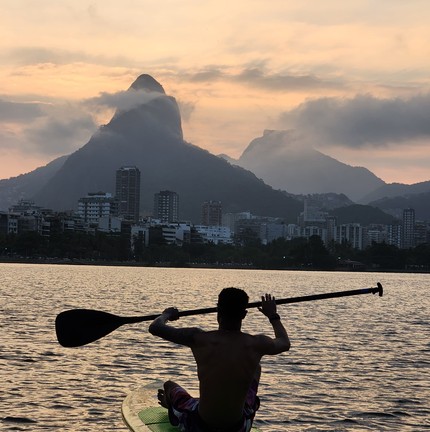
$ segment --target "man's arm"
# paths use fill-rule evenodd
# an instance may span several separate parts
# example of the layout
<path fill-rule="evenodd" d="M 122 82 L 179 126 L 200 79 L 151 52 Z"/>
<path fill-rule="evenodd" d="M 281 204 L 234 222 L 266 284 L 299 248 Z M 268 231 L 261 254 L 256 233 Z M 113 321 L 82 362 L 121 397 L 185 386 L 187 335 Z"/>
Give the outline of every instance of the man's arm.
<path fill-rule="evenodd" d="M 263 354 L 273 355 L 281 353 L 289 350 L 291 345 L 288 334 L 282 323 L 279 315 L 277 312 L 277 308 L 275 300 L 276 299 L 269 294 L 264 295 L 266 296 L 262 296 L 262 307 L 258 309 L 268 318 L 274 330 L 275 338 L 271 338 L 266 336 L 261 335 L 259 341 Z"/>
<path fill-rule="evenodd" d="M 173 321 L 179 319 L 178 310 L 175 308 L 168 308 L 163 311 L 163 313 L 154 320 L 149 327 L 149 332 L 154 335 L 175 343 L 191 347 L 194 341 L 195 334 L 201 332 L 202 330 L 198 328 L 186 328 L 180 329 L 167 325 L 167 321 Z"/>

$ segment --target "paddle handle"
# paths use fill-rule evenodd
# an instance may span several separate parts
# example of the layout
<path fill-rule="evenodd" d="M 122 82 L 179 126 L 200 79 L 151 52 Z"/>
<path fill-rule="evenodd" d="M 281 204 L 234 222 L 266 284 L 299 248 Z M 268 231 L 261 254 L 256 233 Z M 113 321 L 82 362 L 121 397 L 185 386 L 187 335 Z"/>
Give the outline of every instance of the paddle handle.
<path fill-rule="evenodd" d="M 376 287 L 358 289 L 327 293 L 280 299 L 275 300 L 276 304 L 286 304 L 295 303 L 341 297 L 366 294 L 379 294 L 380 297 L 383 296 L 383 286 L 378 282 Z M 179 317 L 190 316 L 217 312 L 217 307 L 210 307 L 184 311 L 179 311 Z M 124 317 L 125 323 L 134 323 L 146 321 L 151 321 L 157 318 L 161 314 L 154 314 L 138 317 Z M 260 302 L 252 302 L 248 304 L 247 309 L 261 307 L 263 302 L 259 301 Z"/>

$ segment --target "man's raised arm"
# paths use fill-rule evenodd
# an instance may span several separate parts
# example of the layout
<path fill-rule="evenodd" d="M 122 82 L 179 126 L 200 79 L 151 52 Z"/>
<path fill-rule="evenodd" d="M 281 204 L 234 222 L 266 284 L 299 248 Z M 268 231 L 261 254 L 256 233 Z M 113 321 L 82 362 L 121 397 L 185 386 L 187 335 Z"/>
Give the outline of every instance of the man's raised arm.
<path fill-rule="evenodd" d="M 151 334 L 174 343 L 187 346 L 192 346 L 194 339 L 194 335 L 202 330 L 198 328 L 177 328 L 167 325 L 167 321 L 174 321 L 179 319 L 178 309 L 172 307 L 164 310 L 161 315 L 156 318 L 150 325 L 148 329 Z"/>
<path fill-rule="evenodd" d="M 277 312 L 277 308 L 275 300 L 276 299 L 269 294 L 264 295 L 266 296 L 262 296 L 262 305 L 259 309 L 269 320 L 273 328 L 275 334 L 275 338 L 270 338 L 266 336 L 263 336 L 261 341 L 264 354 L 273 355 L 281 353 L 289 350 L 291 345 L 288 334 L 282 323 L 279 315 Z"/>

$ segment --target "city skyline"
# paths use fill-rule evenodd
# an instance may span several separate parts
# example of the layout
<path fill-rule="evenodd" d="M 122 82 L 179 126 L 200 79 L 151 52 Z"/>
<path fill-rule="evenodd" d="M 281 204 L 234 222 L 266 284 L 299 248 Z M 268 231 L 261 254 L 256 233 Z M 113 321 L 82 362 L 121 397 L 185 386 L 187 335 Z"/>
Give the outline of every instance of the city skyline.
<path fill-rule="evenodd" d="M 298 214 L 296 223 L 287 223 L 283 217 L 255 215 L 248 211 L 222 213 L 222 202 L 218 200 L 206 200 L 201 203 L 201 214 L 200 225 L 194 221 L 181 219 L 179 208 L 179 194 L 171 190 L 161 190 L 155 193 L 152 217 L 141 215 L 140 202 L 141 182 L 140 171 L 136 166 L 124 165 L 115 170 L 115 196 L 110 192 L 87 192 L 86 196 L 79 198 L 77 211 L 66 211 L 54 212 L 50 209 L 39 206 L 33 201 L 22 199 L 10 207 L 7 212 L 0 212 L 0 234 L 21 234 L 32 231 L 49 238 L 54 231 L 73 231 L 115 233 L 130 233 L 131 237 L 139 238 L 145 246 L 149 245 L 150 230 L 158 226 L 158 234 L 169 244 L 192 242 L 191 226 L 195 228 L 201 238 L 197 241 L 232 244 L 236 239 L 249 237 L 250 233 L 259 238 L 263 245 L 280 238 L 288 239 L 303 238 L 308 240 L 317 235 L 326 246 L 333 242 L 340 244 L 347 242 L 355 249 L 361 250 L 373 243 L 384 243 L 408 250 L 420 244 L 428 243 L 429 233 L 429 223 L 425 221 L 416 221 L 414 208 L 404 208 L 400 219 L 392 215 L 390 223 L 375 220 L 362 224 L 354 218 L 346 223 L 338 222 L 337 218 L 324 208 L 324 204 L 311 196 L 303 199 L 303 211 Z"/>
<path fill-rule="evenodd" d="M 180 4 L 144 4 L 127 1 L 119 6 L 113 3 L 91 4 L 82 1 L 46 2 L 42 5 L 8 1 L 1 3 L 0 84 L 0 179 L 31 171 L 61 155 L 68 154 L 83 146 L 100 125 L 108 121 L 115 109 L 126 103 L 125 90 L 141 72 L 151 74 L 180 105 L 184 139 L 215 154 L 224 153 L 237 158 L 253 139 L 262 135 L 264 129 L 296 129 L 304 135 L 300 145 L 313 145 L 319 150 L 351 165 L 366 167 L 387 182 L 413 183 L 430 180 L 429 113 L 430 100 L 428 78 L 430 59 L 426 42 L 430 34 L 427 20 L 430 5 L 425 1 L 364 3 L 357 0 L 346 3 L 333 0 L 323 3 L 265 2 L 203 4 L 188 0 Z"/>
<path fill-rule="evenodd" d="M 429 221 L 416 221 L 414 208 L 403 209 L 401 219 L 393 219 L 391 223 L 369 222 L 363 224 L 359 222 L 338 222 L 337 217 L 314 206 L 308 206 L 305 200 L 303 212 L 299 216 L 296 223 L 286 223 L 284 219 L 275 217 L 255 215 L 250 212 L 221 213 L 222 202 L 216 201 L 205 201 L 202 205 L 202 215 L 208 217 L 208 206 L 213 207 L 214 215 L 213 222 L 197 224 L 191 221 L 184 221 L 179 218 L 179 197 L 176 192 L 164 190 L 154 195 L 154 217 L 140 217 L 134 221 L 126 214 L 121 215 L 118 211 L 120 201 L 107 192 L 89 193 L 84 197 L 79 199 L 78 211 L 55 212 L 37 205 L 33 201 L 21 200 L 6 212 L 0 211 L 0 235 L 19 235 L 31 232 L 37 233 L 43 237 L 49 237 L 53 234 L 61 232 L 80 232 L 91 233 L 102 232 L 116 235 L 120 233 L 139 237 L 144 240 L 144 245 L 149 246 L 149 230 L 158 227 L 158 232 L 168 244 L 192 242 L 191 230 L 194 229 L 203 237 L 194 241 L 232 244 L 236 240 L 255 236 L 265 245 L 277 239 L 283 238 L 289 240 L 302 238 L 308 241 L 314 236 L 318 236 L 326 247 L 333 242 L 339 244 L 346 242 L 354 249 L 362 250 L 371 245 L 384 243 L 402 249 L 409 249 L 429 243 Z"/>

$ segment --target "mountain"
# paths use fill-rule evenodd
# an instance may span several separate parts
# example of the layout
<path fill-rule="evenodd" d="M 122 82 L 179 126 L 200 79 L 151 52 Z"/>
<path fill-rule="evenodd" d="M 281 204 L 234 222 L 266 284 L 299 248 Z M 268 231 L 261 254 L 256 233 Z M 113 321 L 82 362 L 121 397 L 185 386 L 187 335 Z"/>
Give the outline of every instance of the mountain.
<path fill-rule="evenodd" d="M 45 185 L 56 173 L 62 166 L 68 157 L 69 156 L 63 156 L 54 160 L 42 167 L 36 169 L 29 173 L 6 179 L 0 180 L 0 211 L 7 211 L 9 207 L 16 203 L 22 199 L 27 199 L 31 197 Z"/>
<path fill-rule="evenodd" d="M 413 194 L 408 194 L 403 196 L 387 197 L 371 202 L 369 205 L 379 208 L 385 212 L 393 215 L 398 218 L 402 218 L 403 209 L 412 208 L 415 210 L 416 219 L 430 221 L 430 191 L 426 191 L 428 192 Z"/>
<path fill-rule="evenodd" d="M 306 200 L 323 211 L 329 211 L 337 208 L 350 206 L 355 204 L 347 196 L 343 194 L 327 193 L 321 194 L 295 195 L 289 194 L 285 191 L 286 194 L 298 199 L 303 202 Z"/>
<path fill-rule="evenodd" d="M 372 192 L 360 199 L 360 203 L 364 203 L 364 204 L 376 201 L 385 198 L 403 197 L 408 195 L 425 193 L 430 191 L 430 181 L 422 182 L 410 185 L 397 183 L 386 184 L 378 188 Z"/>
<path fill-rule="evenodd" d="M 134 101 L 138 98 L 138 102 L 126 109 L 118 110 L 108 124 L 100 128 L 83 147 L 69 156 L 53 175 L 46 175 L 46 182 L 40 182 L 29 194 L 37 204 L 56 210 L 76 209 L 79 198 L 90 192 L 115 192 L 115 173 L 119 167 L 127 165 L 137 166 L 141 172 L 141 213 L 152 214 L 154 194 L 162 190 L 173 190 L 179 194 L 181 219 L 200 223 L 201 205 L 206 200 L 218 200 L 222 202 L 224 212 L 251 211 L 255 215 L 283 217 L 294 223 L 303 206 L 299 201 L 274 189 L 243 168 L 236 167 L 183 139 L 180 112 L 175 99 L 167 95 L 161 85 L 149 75 L 140 75 L 128 90 Z M 5 180 L 6 188 L 12 180 Z M 44 173 L 47 167 L 38 169 Z"/>
<path fill-rule="evenodd" d="M 266 183 L 277 189 L 285 190 L 292 194 L 333 193 L 346 194 L 351 200 L 355 201 L 372 191 L 384 185 L 384 181 L 377 177 L 367 169 L 362 167 L 354 167 L 343 163 L 312 148 L 303 145 L 298 137 L 291 131 L 280 131 L 266 130 L 262 137 L 257 138 L 252 141 L 237 161 L 230 159 L 230 163 L 234 163 L 253 172 Z"/>
<path fill-rule="evenodd" d="M 424 220 L 430 220 L 430 181 L 426 181 L 410 185 L 397 183 L 388 184 L 381 187 L 370 193 L 360 200 L 360 203 L 365 203 L 378 208 L 398 218 L 402 217 L 403 208 L 411 208 L 415 209 L 417 219 Z"/>
<path fill-rule="evenodd" d="M 337 208 L 330 212 L 331 215 L 335 216 L 338 224 L 359 223 L 365 226 L 371 224 L 392 224 L 395 218 L 378 208 L 366 205 L 353 204 L 349 206 Z"/>

